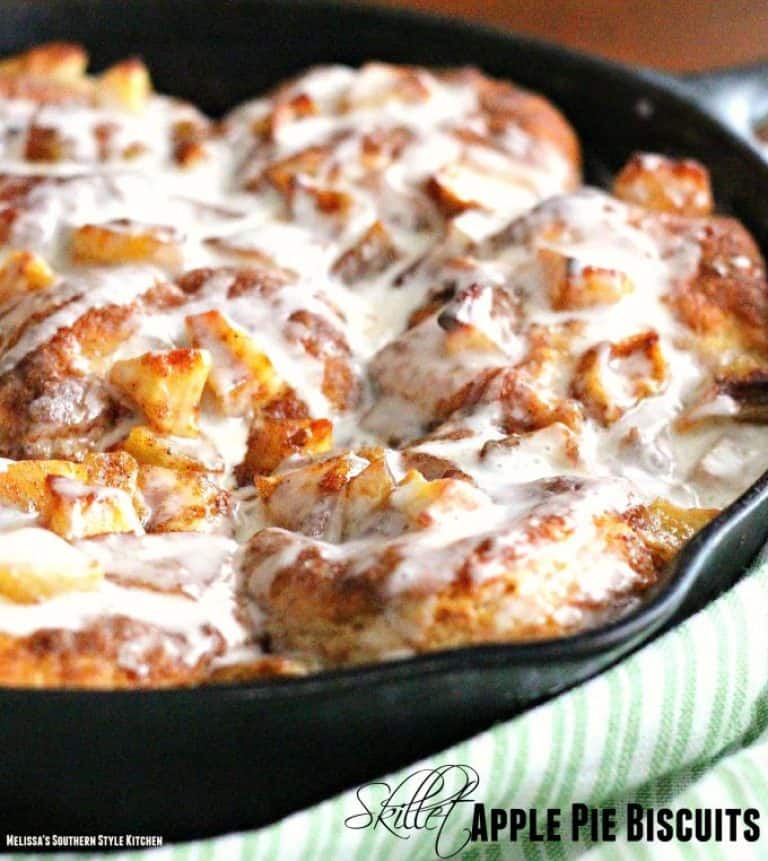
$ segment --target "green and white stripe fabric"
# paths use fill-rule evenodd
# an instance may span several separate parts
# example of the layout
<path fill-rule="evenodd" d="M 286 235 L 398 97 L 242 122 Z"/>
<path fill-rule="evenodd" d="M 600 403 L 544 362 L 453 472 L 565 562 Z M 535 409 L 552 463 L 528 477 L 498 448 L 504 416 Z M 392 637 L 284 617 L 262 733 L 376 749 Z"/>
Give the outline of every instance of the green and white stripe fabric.
<path fill-rule="evenodd" d="M 768 858 L 768 561 L 763 561 L 740 584 L 704 611 L 601 676 L 525 714 L 390 777 L 392 785 L 421 766 L 430 768 L 451 763 L 470 763 L 481 777 L 472 798 L 498 808 L 569 808 L 573 801 L 622 810 L 628 800 L 653 807 L 720 808 L 758 808 L 762 837 L 757 843 L 630 843 L 620 827 L 616 843 L 567 842 L 567 828 L 560 843 L 510 842 L 506 835 L 499 843 L 469 844 L 457 857 L 465 861 L 504 861 L 508 859 L 668 859 L 681 858 L 745 859 Z M 259 831 L 130 855 L 143 861 L 196 861 L 200 859 L 252 859 L 258 861 L 425 861 L 436 858 L 434 832 L 413 832 L 408 840 L 396 838 L 385 829 L 350 830 L 343 825 L 346 818 L 361 811 L 353 790 Z M 444 845 L 461 845 L 461 832 L 471 824 L 471 811 L 449 816 Z"/>

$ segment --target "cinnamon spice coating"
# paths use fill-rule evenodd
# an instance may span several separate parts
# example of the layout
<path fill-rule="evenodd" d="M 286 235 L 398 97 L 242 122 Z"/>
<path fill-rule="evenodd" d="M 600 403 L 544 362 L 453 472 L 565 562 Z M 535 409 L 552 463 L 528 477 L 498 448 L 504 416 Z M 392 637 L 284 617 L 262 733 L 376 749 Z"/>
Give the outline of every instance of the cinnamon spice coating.
<path fill-rule="evenodd" d="M 755 478 L 765 467 L 768 287 L 761 252 L 738 220 L 716 215 L 706 167 L 690 160 L 632 153 L 610 192 L 581 186 L 579 142 L 570 124 L 547 99 L 473 69 L 435 70 L 379 63 L 314 68 L 212 122 L 193 106 L 154 92 L 149 70 L 136 58 L 91 75 L 81 47 L 57 42 L 0 62 L 0 458 L 0 685 L 112 688 L 185 686 L 289 675 L 486 642 L 516 642 L 563 636 L 602 624 L 638 606 L 680 547 Z"/>

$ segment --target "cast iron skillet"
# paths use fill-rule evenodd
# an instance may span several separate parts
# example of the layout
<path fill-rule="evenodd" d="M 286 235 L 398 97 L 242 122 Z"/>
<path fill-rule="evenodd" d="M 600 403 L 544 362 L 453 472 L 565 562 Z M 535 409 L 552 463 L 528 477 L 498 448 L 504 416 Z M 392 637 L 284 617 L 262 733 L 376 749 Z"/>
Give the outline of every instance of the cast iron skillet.
<path fill-rule="evenodd" d="M 666 587 L 639 611 L 601 630 L 547 643 L 468 648 L 308 678 L 203 689 L 144 692 L 0 691 L 0 810 L 6 832 L 108 833 L 147 832 L 178 839 L 258 826 L 446 746 L 594 674 L 703 605 L 736 580 L 768 535 L 768 479 L 767 475 L 683 549 Z M 745 98 L 761 87 L 758 68 L 709 77 L 698 87 L 647 71 L 632 70 L 534 41 L 449 21 L 347 5 L 250 0 L 209 3 L 186 0 L 57 0 L 48 3 L 13 0 L 0 4 L 0 53 L 52 39 L 81 40 L 90 50 L 96 67 L 137 52 L 146 58 L 159 89 L 189 98 L 215 115 L 310 64 L 334 60 L 356 64 L 372 58 L 439 65 L 474 64 L 545 93 L 567 113 L 584 143 L 588 178 L 599 183 L 637 148 L 699 157 L 711 170 L 719 206 L 738 215 L 768 251 L 768 165 L 724 119 L 743 122 Z"/>

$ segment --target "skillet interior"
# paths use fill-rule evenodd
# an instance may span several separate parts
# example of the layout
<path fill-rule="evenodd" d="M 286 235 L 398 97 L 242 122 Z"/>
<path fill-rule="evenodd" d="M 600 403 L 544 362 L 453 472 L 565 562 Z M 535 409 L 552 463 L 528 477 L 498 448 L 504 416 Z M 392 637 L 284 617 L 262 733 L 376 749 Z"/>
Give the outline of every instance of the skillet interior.
<path fill-rule="evenodd" d="M 698 606 L 745 565 L 764 536 L 745 522 L 765 510 L 765 481 L 735 509 L 699 536 L 679 561 L 675 582 L 641 613 L 595 635 L 533 646 L 478 647 L 377 667 L 326 674 L 318 678 L 192 691 L 97 693 L 0 691 L 0 724 L 5 739 L 0 800 L 7 825 L 16 831 L 78 833 L 141 831 L 179 838 L 259 825 L 449 744 L 598 671 L 637 645 L 644 637 Z M 160 89 L 192 99 L 214 115 L 310 64 L 331 61 L 358 63 L 371 58 L 439 65 L 475 64 L 543 92 L 562 107 L 580 134 L 586 152 L 588 179 L 599 183 L 636 148 L 692 155 L 710 166 L 720 207 L 735 212 L 768 250 L 768 168 L 757 154 L 689 101 L 683 86 L 656 74 L 634 72 L 546 45 L 457 23 L 346 5 L 229 0 L 227 4 L 182 0 L 106 0 L 102 2 L 13 0 L 3 3 L 0 54 L 59 37 L 84 42 L 97 68 L 132 52 L 144 55 Z M 725 534 L 723 526 L 740 518 L 742 529 Z"/>

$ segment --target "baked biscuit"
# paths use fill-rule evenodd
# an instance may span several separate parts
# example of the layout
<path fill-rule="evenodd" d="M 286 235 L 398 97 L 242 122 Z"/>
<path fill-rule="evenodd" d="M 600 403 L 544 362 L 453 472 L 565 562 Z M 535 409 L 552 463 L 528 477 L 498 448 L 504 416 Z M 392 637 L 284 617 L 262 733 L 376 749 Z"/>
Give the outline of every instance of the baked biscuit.
<path fill-rule="evenodd" d="M 765 465 L 766 279 L 760 252 L 739 222 L 712 214 L 712 195 L 704 166 L 646 154 L 634 157 L 616 179 L 614 194 L 581 187 L 579 142 L 565 118 L 542 97 L 474 70 L 434 70 L 378 63 L 314 68 L 213 123 L 193 107 L 154 92 L 147 68 L 135 58 L 90 75 L 83 48 L 53 43 L 0 62 L 0 677 L 0 684 L 41 687 L 148 687 L 248 681 L 476 643 L 525 641 L 570 634 L 615 618 L 641 603 L 681 545 L 755 478 Z"/>

